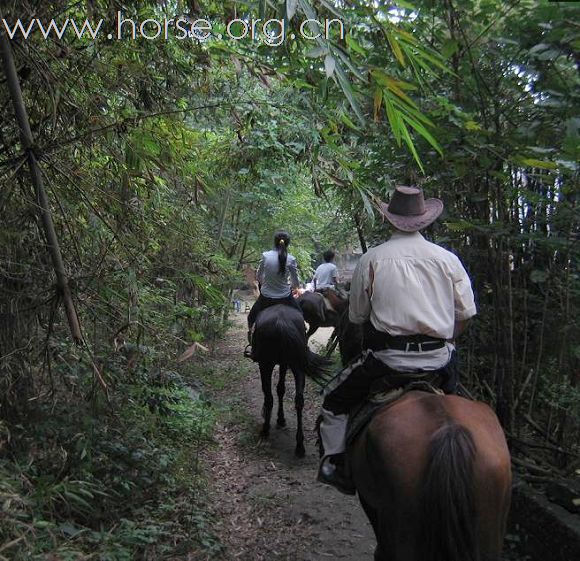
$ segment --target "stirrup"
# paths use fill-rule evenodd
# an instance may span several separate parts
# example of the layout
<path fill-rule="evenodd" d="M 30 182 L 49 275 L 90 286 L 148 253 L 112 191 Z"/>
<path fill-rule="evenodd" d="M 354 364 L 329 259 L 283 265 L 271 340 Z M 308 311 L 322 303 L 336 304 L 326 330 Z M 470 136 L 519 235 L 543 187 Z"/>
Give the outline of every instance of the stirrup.
<path fill-rule="evenodd" d="M 252 359 L 252 346 L 251 344 L 247 344 L 245 348 L 243 353 L 244 357 Z"/>

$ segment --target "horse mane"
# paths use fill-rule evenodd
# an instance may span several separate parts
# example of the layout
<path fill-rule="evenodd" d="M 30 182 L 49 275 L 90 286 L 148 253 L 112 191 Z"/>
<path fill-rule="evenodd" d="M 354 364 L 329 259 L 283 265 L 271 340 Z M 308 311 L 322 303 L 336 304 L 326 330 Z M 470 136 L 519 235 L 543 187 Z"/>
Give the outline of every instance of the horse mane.
<path fill-rule="evenodd" d="M 477 547 L 476 528 L 476 510 L 473 489 L 474 479 L 473 468 L 475 453 L 475 446 L 471 431 L 449 419 L 445 424 L 436 431 L 431 438 L 420 501 L 421 507 L 420 524 L 417 538 L 421 552 L 418 558 L 424 561 L 480 561 L 480 555 Z"/>

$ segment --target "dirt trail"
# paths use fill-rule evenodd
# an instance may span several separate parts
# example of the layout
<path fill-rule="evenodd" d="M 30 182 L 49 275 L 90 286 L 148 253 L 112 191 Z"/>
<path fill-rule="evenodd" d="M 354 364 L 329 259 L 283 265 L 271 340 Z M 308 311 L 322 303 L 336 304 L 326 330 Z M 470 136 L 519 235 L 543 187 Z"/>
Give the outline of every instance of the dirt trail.
<path fill-rule="evenodd" d="M 224 559 L 240 559 L 246 561 L 274 560 L 313 561 L 334 559 L 356 561 L 372 560 L 375 542 L 372 531 L 356 497 L 349 497 L 315 481 L 318 459 L 315 441 L 314 424 L 321 402 L 315 385 L 308 381 L 304 418 L 306 457 L 300 460 L 294 457 L 296 419 L 293 406 L 294 392 L 292 375 L 288 377 L 285 404 L 287 428 L 277 430 L 274 419 L 270 441 L 259 444 L 258 437 L 261 421 L 262 395 L 257 365 L 241 356 L 245 341 L 246 313 L 233 314 L 235 325 L 213 353 L 208 365 L 223 374 L 227 388 L 215 392 L 214 401 L 228 404 L 234 413 L 217 428 L 216 447 L 205 452 L 204 464 L 211 474 L 210 497 L 216 524 L 213 530 L 225 546 Z M 326 330 L 316 337 L 315 345 L 325 342 L 331 330 Z"/>

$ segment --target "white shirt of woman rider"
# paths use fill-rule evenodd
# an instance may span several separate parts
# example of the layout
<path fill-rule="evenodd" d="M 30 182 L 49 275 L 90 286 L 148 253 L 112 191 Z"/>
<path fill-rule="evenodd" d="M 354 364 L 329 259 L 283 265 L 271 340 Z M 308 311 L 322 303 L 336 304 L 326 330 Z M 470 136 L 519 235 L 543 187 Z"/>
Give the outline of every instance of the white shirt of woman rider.
<path fill-rule="evenodd" d="M 261 286 L 261 294 L 265 297 L 278 299 L 288 297 L 291 293 L 291 288 L 297 288 L 299 284 L 296 259 L 290 254 L 287 255 L 286 268 L 283 274 L 278 273 L 279 267 L 278 252 L 275 250 L 270 250 L 263 253 L 256 273 L 256 277 Z"/>

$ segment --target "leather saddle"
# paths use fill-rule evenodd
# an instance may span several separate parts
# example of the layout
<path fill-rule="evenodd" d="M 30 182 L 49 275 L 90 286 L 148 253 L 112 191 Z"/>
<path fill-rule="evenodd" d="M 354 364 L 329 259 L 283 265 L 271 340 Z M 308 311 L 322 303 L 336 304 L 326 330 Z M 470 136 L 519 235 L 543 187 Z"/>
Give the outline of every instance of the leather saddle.
<path fill-rule="evenodd" d="M 405 373 L 396 373 L 382 378 L 373 385 L 366 400 L 353 410 L 349 416 L 346 438 L 346 444 L 348 448 L 360 433 L 370 422 L 378 410 L 386 406 L 391 406 L 399 399 L 409 391 L 422 391 L 439 395 L 445 395 L 440 386 L 443 381 L 441 374 L 435 371 L 433 372 Z"/>

